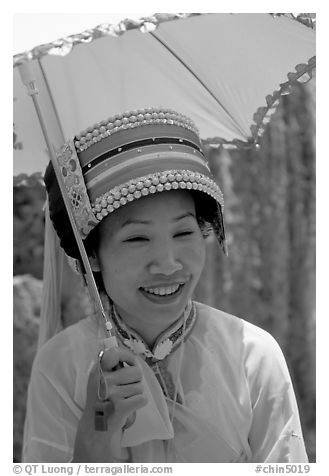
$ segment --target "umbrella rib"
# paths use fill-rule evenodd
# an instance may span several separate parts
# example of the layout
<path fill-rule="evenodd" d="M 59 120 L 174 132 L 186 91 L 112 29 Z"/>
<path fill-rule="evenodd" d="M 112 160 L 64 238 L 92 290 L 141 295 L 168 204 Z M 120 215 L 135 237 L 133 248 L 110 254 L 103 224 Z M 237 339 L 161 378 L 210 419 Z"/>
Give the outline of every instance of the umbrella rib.
<path fill-rule="evenodd" d="M 61 134 L 63 143 L 64 143 L 65 139 L 65 137 L 61 122 L 60 121 L 58 111 L 56 107 L 55 103 L 49 84 L 45 71 L 41 62 L 41 58 L 38 58 L 38 64 L 44 80 L 45 86 L 47 90 L 48 96 L 52 105 L 52 108 Z"/>
<path fill-rule="evenodd" d="M 233 116 L 230 113 L 225 107 L 212 92 L 208 87 L 184 61 L 162 40 L 153 32 L 149 32 L 150 35 L 154 38 L 178 60 L 191 74 L 203 87 L 208 93 L 225 112 L 228 115 L 238 128 L 241 134 L 244 135 L 244 133 L 241 129 L 236 123 Z"/>

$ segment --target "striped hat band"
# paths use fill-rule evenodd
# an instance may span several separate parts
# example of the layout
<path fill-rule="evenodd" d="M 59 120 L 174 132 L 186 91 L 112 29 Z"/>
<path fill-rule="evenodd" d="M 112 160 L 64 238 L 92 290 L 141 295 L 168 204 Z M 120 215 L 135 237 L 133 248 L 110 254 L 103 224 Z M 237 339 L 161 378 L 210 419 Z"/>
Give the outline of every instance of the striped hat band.
<path fill-rule="evenodd" d="M 99 123 L 77 135 L 74 139 L 66 142 L 57 153 L 57 159 L 79 231 L 84 240 L 90 232 L 104 217 L 130 202 L 147 195 L 177 189 L 197 190 L 205 193 L 216 201 L 221 213 L 223 206 L 223 196 L 211 173 L 207 159 L 204 155 L 197 129 L 190 119 L 172 110 L 150 108 L 129 112 L 115 116 Z M 219 226 L 223 230 L 223 222 Z"/>

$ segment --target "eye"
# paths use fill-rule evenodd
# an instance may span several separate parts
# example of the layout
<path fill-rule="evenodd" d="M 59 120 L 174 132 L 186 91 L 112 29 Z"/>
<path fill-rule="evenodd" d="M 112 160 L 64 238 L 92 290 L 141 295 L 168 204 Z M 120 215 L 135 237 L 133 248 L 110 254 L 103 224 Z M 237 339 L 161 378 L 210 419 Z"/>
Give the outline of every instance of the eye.
<path fill-rule="evenodd" d="M 146 237 L 142 236 L 136 236 L 134 237 L 128 238 L 124 240 L 122 241 L 124 242 L 131 243 L 146 242 L 150 240 Z"/>
<path fill-rule="evenodd" d="M 177 237 L 183 237 L 191 235 L 195 232 L 191 230 L 185 230 L 187 231 L 182 231 L 175 234 L 174 237 L 174 238 Z"/>

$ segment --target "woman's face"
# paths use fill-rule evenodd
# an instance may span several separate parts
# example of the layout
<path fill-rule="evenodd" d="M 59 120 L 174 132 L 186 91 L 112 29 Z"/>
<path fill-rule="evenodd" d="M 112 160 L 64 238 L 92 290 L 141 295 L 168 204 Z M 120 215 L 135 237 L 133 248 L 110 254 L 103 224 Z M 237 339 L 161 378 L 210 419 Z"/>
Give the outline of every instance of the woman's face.
<path fill-rule="evenodd" d="M 124 206 L 102 221 L 99 227 L 99 246 L 97 255 L 106 292 L 112 299 L 125 322 L 137 331 L 151 344 L 162 331 L 179 318 L 192 294 L 201 274 L 205 260 L 205 243 L 196 218 L 194 199 L 187 191 L 168 191 L 145 197 Z"/>

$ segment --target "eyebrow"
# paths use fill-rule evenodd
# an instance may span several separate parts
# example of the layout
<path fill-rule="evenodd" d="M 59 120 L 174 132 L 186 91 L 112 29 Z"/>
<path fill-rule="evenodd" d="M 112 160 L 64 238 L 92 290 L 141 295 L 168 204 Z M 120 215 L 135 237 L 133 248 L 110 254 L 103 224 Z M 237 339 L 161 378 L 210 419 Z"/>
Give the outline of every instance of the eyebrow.
<path fill-rule="evenodd" d="M 149 220 L 133 219 L 127 219 L 122 223 L 121 228 L 125 227 L 125 226 L 137 224 L 140 225 L 140 224 L 145 225 L 151 225 L 152 223 L 153 222 Z M 187 212 L 172 219 L 174 220 L 171 221 L 176 222 L 188 217 L 196 218 L 195 214 L 191 212 Z"/>

